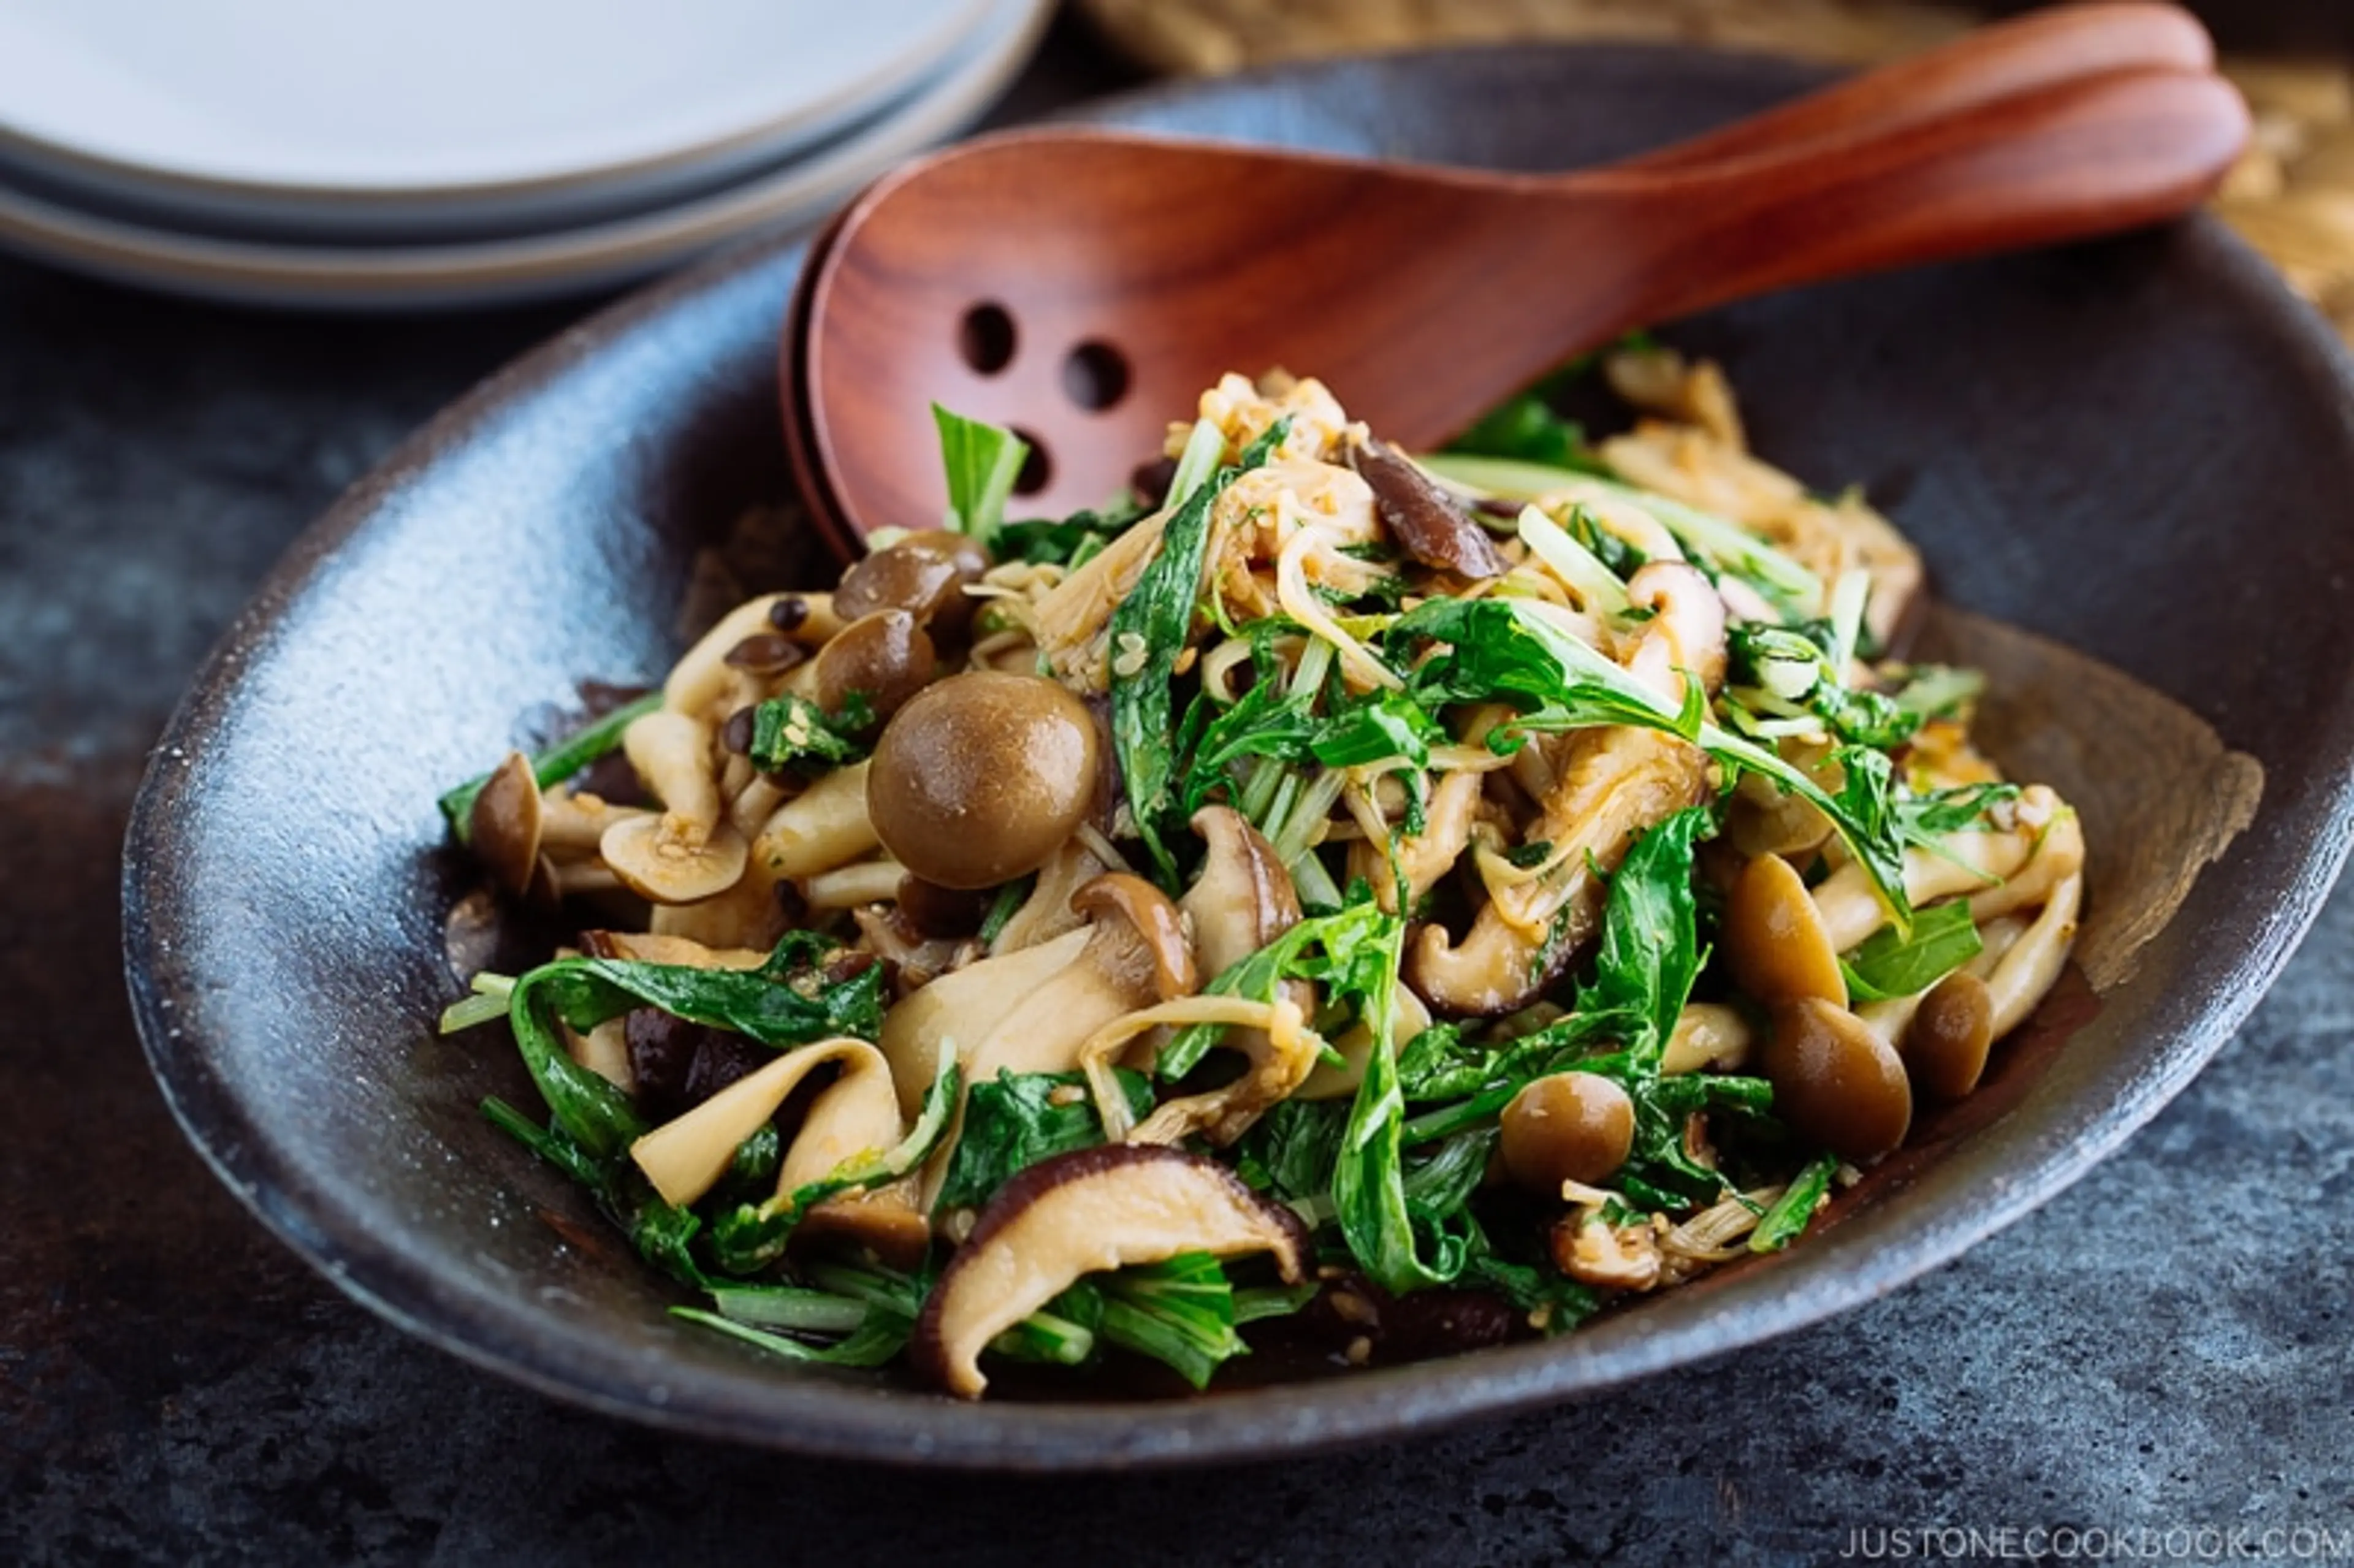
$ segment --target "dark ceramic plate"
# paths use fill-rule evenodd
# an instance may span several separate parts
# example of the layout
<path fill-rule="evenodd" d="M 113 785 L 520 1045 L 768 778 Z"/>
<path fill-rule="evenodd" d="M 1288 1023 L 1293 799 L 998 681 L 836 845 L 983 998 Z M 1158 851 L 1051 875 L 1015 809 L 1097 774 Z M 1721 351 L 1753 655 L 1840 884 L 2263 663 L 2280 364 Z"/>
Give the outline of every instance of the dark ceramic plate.
<path fill-rule="evenodd" d="M 2213 223 L 2111 243 L 1827 288 L 1727 311 L 1678 330 L 1731 367 L 1762 451 L 1824 486 L 1861 479 L 1915 535 L 1953 600 L 2067 641 L 2179 700 L 2265 769 L 2261 810 L 2073 1038 L 2020 1053 L 1992 1113 L 1938 1127 L 1834 1225 L 1767 1266 L 1729 1271 L 1560 1340 L 1318 1383 L 1161 1404 L 954 1404 L 873 1376 L 782 1366 L 664 1317 L 668 1296 L 559 1181 L 488 1128 L 474 1109 L 486 1091 L 529 1101 L 513 1053 L 431 1039 L 433 1017 L 459 991 L 444 956 L 444 916 L 468 879 L 441 844 L 435 793 L 485 765 L 529 712 L 571 702 L 579 677 L 644 683 L 666 667 L 696 547 L 785 488 L 773 365 L 778 323 L 803 252 L 781 244 L 692 275 L 592 320 L 493 381 L 422 432 L 312 530 L 232 630 L 170 727 L 146 781 L 126 851 L 129 980 L 154 1067 L 188 1134 L 252 1210 L 354 1297 L 458 1355 L 566 1399 L 673 1427 L 803 1450 L 969 1466 L 1086 1467 L 1278 1453 L 1561 1399 L 1733 1350 L 1883 1294 L 2050 1198 L 2179 1091 L 2254 1002 L 2313 916 L 2346 848 L 2354 753 L 2354 533 L 2349 366 L 2324 329 Z M 1616 156 L 1758 108 L 1814 79 L 1797 67 L 1641 49 L 1522 49 L 1337 65 L 1155 94 L 1105 109 L 1117 123 L 1351 152 L 1536 170 Z M 2143 800 L 2091 823 L 2095 859 L 2168 841 Z M 2178 800 L 2206 797 L 2179 758 L 2126 758 Z M 2067 773 L 2073 732 L 2045 725 L 2040 748 Z"/>

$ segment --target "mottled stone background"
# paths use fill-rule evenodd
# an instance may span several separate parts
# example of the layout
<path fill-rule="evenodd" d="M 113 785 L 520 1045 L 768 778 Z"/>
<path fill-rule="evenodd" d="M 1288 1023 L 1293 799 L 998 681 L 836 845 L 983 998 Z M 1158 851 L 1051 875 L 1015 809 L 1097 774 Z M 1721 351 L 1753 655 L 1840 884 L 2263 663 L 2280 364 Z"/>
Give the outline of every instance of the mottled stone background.
<path fill-rule="evenodd" d="M 578 306 L 419 323 L 325 322 L 176 304 L 0 262 L 0 1562 L 744 1562 L 1499 1563 L 1599 1559 L 1797 1563 L 1838 1558 L 1858 1527 L 2354 1527 L 2354 894 L 2341 894 L 2249 1028 L 2159 1120 L 2063 1198 L 1953 1265 L 1849 1319 L 1598 1403 L 1337 1457 L 1141 1478 L 1042 1481 L 929 1476 L 822 1464 L 662 1436 L 547 1404 L 410 1341 L 335 1294 L 236 1207 L 182 1142 L 144 1069 L 121 989 L 116 887 L 118 842 L 146 747 L 195 663 L 279 551 L 337 492 L 443 401 L 578 314 Z M 1106 79 L 1067 37 L 1025 87 L 1025 107 Z"/>

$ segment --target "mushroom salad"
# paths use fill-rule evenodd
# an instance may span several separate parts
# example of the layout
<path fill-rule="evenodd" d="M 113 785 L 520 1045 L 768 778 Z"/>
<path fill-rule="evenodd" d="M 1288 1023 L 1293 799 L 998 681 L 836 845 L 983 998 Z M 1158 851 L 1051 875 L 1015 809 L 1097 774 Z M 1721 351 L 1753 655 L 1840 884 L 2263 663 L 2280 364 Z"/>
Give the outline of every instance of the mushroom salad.
<path fill-rule="evenodd" d="M 652 692 L 537 758 L 517 754 L 442 801 L 457 836 L 509 892 L 566 913 L 576 945 L 520 976 L 478 975 L 444 1029 L 504 1020 L 548 1114 L 487 1101 L 490 1119 L 590 1192 L 644 1257 L 697 1296 L 677 1314 L 792 1360 L 909 1370 L 964 1398 L 1015 1367 L 1178 1375 L 1196 1388 L 1253 1346 L 1340 1368 L 1567 1330 L 1610 1305 L 1790 1244 L 1840 1190 L 1904 1141 L 1917 1107 L 1963 1097 L 2061 973 L 2077 927 L 2085 850 L 2075 813 L 2047 787 L 2007 782 L 1967 736 L 1978 677 L 1892 656 L 1924 586 L 1918 556 L 1860 496 L 1824 499 L 1751 454 L 1723 375 L 1639 337 L 1589 363 L 1639 416 L 1630 431 L 1591 442 L 1536 393 L 1500 408 L 1447 453 L 1411 458 L 1384 444 L 1313 379 L 1224 377 L 1117 504 L 1060 519 L 1006 520 L 1024 448 L 1012 433 L 938 411 L 951 505 L 945 525 L 879 535 L 832 591 L 764 595 L 727 614 Z"/>

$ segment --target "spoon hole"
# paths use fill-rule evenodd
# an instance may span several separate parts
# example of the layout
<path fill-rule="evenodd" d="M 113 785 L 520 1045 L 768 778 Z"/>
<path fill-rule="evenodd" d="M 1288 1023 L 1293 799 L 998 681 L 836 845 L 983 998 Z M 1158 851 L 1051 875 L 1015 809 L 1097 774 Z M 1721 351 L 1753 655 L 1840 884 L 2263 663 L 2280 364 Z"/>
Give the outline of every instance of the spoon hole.
<path fill-rule="evenodd" d="M 1098 340 L 1089 340 L 1074 348 L 1063 362 L 1060 380 L 1067 397 L 1078 407 L 1088 411 L 1102 411 L 1117 404 L 1129 389 L 1130 375 L 1127 361 L 1118 349 Z"/>
<path fill-rule="evenodd" d="M 1043 491 L 1052 480 L 1053 467 L 1051 459 L 1041 439 L 1032 430 L 1020 427 L 1013 427 L 1013 432 L 1028 446 L 1028 450 L 1012 488 L 1015 494 L 1028 496 Z"/>
<path fill-rule="evenodd" d="M 1017 346 L 1015 322 L 1004 307 L 991 301 L 972 305 L 965 313 L 960 325 L 959 350 L 969 368 L 981 375 L 992 376 L 1003 370 L 1013 357 Z"/>

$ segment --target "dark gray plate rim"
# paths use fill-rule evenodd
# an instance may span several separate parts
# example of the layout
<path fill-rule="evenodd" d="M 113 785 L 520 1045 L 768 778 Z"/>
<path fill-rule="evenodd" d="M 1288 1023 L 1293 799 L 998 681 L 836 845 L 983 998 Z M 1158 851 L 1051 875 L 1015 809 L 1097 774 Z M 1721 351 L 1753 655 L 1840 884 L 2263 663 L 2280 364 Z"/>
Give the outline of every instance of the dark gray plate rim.
<path fill-rule="evenodd" d="M 173 951 L 168 933 L 189 915 L 184 888 L 148 870 L 169 863 L 195 759 L 226 723 L 241 667 L 265 651 L 279 620 L 406 477 L 594 357 L 702 302 L 766 285 L 776 269 L 796 265 L 801 239 L 748 247 L 619 302 L 498 373 L 416 433 L 300 538 L 215 648 L 156 747 L 126 835 L 123 889 L 125 950 L 131 997 L 151 1066 L 177 1120 L 211 1169 L 250 1212 L 349 1296 L 411 1334 L 497 1374 L 576 1405 L 684 1433 L 842 1457 L 978 1468 L 1058 1470 L 1180 1464 L 1317 1450 L 1562 1402 L 1795 1330 L 1892 1291 L 2046 1202 L 2147 1122 L 2219 1050 L 2281 970 L 2317 913 L 2354 840 L 2354 766 L 2341 769 L 2335 787 L 2263 805 L 2258 819 L 2274 897 L 2221 909 L 2210 960 L 2176 978 L 2179 1025 L 2153 1043 L 2144 1067 L 2110 1099 L 2066 1106 L 2027 1144 L 1959 1147 L 1919 1180 L 1923 1202 L 1874 1205 L 1808 1244 L 1818 1263 L 1802 1291 L 1764 1267 L 1703 1282 L 1712 1310 L 1671 1322 L 1642 1311 L 1615 1316 L 1564 1339 L 1303 1384 L 1276 1385 L 1174 1404 L 973 1404 L 879 1397 L 869 1390 L 815 1381 L 785 1393 L 690 1367 L 660 1385 L 607 1354 L 591 1335 L 551 1334 L 513 1302 L 464 1290 L 423 1270 L 317 1200 L 298 1167 L 263 1139 L 207 1058 L 207 1044 L 179 1025 L 172 998 L 202 982 Z M 2334 381 L 2342 404 L 2354 408 L 2354 368 L 2319 319 L 2285 294 L 2264 264 L 2203 217 L 2192 220 L 2234 301 L 2299 350 L 2306 374 Z M 1121 120 L 1207 91 L 1235 92 L 1355 68 L 1341 63 L 1260 72 L 1206 87 L 1168 86 L 1102 102 L 1078 118 Z M 1808 82 L 1818 73 L 1751 57 L 1712 56 L 1713 67 Z"/>

